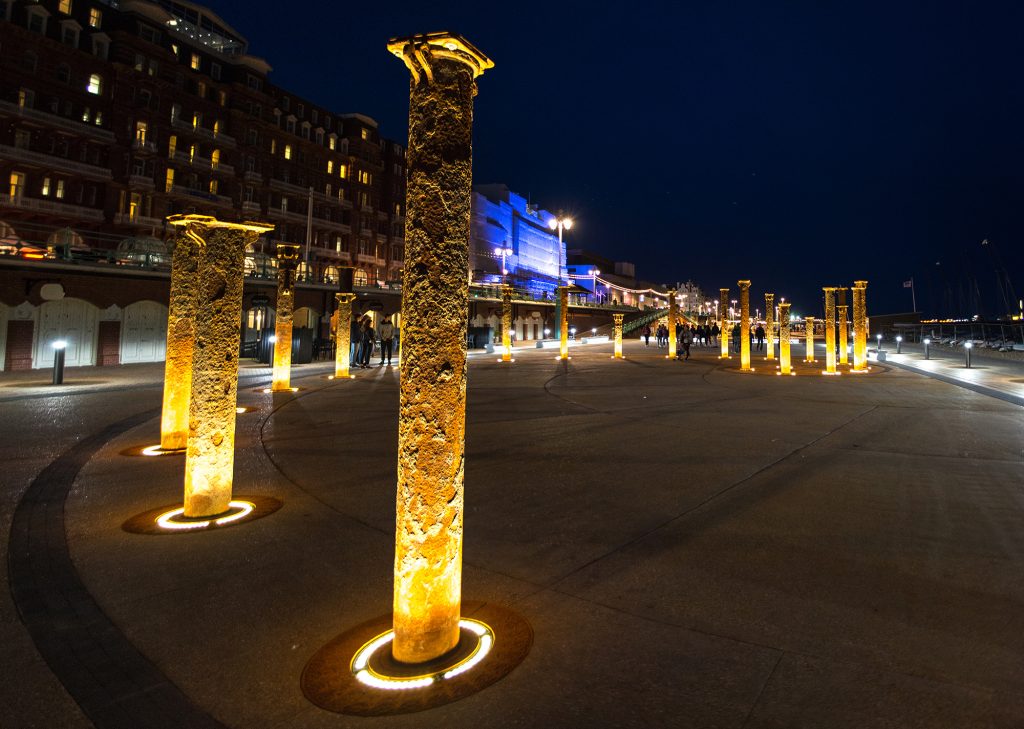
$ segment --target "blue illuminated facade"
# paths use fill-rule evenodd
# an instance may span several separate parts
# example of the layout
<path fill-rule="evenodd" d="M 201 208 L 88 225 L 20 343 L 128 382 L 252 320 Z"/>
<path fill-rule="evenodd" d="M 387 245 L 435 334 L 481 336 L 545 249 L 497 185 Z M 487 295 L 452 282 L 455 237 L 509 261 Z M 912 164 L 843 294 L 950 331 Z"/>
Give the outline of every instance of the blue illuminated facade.
<path fill-rule="evenodd" d="M 566 271 L 566 258 L 564 242 L 560 251 L 557 232 L 551 230 L 548 223 L 556 217 L 551 213 L 529 204 L 525 198 L 511 191 L 504 184 L 474 186 L 470 246 L 470 266 L 473 283 L 498 284 L 502 282 L 503 251 L 508 280 L 518 288 L 530 291 L 534 294 L 552 296 L 560 275 L 564 278 Z"/>

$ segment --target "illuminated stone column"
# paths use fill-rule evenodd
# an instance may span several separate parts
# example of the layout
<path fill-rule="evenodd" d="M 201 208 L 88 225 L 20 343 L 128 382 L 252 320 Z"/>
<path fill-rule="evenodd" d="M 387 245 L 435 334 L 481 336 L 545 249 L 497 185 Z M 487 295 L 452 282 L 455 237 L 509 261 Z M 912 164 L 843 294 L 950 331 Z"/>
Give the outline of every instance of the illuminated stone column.
<path fill-rule="evenodd" d="M 779 305 L 779 354 L 780 370 L 783 375 L 791 374 L 790 330 L 790 319 L 789 314 L 790 304 L 784 302 Z"/>
<path fill-rule="evenodd" d="M 835 287 L 824 287 L 825 301 L 825 333 L 826 355 L 826 373 L 831 374 L 836 374 L 836 340 L 835 331 L 836 327 L 835 314 Z"/>
<path fill-rule="evenodd" d="M 559 325 L 560 331 L 560 359 L 564 360 L 568 360 L 568 287 L 561 285 L 558 289 L 558 298 L 560 309 L 560 321 Z"/>
<path fill-rule="evenodd" d="M 262 233 L 273 229 L 273 225 L 257 223 L 228 223 L 209 216 L 193 215 L 178 215 L 168 218 L 168 223 L 203 233 L 202 251 L 199 257 L 196 293 L 195 347 L 193 356 L 184 488 L 184 517 L 213 516 L 228 511 L 232 489 L 237 387 L 245 250 Z"/>
<path fill-rule="evenodd" d="M 197 224 L 184 228 L 176 240 L 173 251 L 167 326 L 165 375 L 161 421 L 161 435 L 160 448 L 164 450 L 184 450 L 187 444 L 189 403 L 194 342 L 195 306 L 195 291 L 197 287 L 197 266 L 205 229 Z"/>
<path fill-rule="evenodd" d="M 356 298 L 355 293 L 336 293 L 335 297 L 337 312 L 337 326 L 335 334 L 335 343 L 336 353 L 334 378 L 338 379 L 350 377 L 351 331 L 352 305 Z"/>
<path fill-rule="evenodd" d="M 393 658 L 404 663 L 422 663 L 441 656 L 458 644 L 460 628 L 467 357 L 468 265 L 472 171 L 472 124 L 476 77 L 494 64 L 462 38 L 445 32 L 391 40 L 387 49 L 403 60 L 411 72 L 407 188 L 406 246 L 401 319 L 402 362 L 399 405 Z"/>
<path fill-rule="evenodd" d="M 866 291 L 867 281 L 855 281 L 852 291 L 853 295 L 853 322 L 854 332 L 853 353 L 854 357 L 853 366 L 853 371 L 863 371 L 867 370 Z"/>
<path fill-rule="evenodd" d="M 299 262 L 299 245 L 277 243 L 276 254 L 278 265 L 278 284 L 275 311 L 275 342 L 272 375 L 272 392 L 290 391 L 290 372 L 291 366 L 295 271 Z"/>
<path fill-rule="evenodd" d="M 839 333 L 838 335 L 839 349 L 839 364 L 843 365 L 847 365 L 849 361 L 848 352 L 848 327 L 847 323 L 848 317 L 848 307 L 844 304 L 837 305 L 837 313 Z"/>
<path fill-rule="evenodd" d="M 623 358 L 622 349 L 623 323 L 624 315 L 622 314 L 613 314 L 614 348 L 614 358 Z"/>
<path fill-rule="evenodd" d="M 805 362 L 811 363 L 815 362 L 814 341 L 814 316 L 805 316 L 805 350 Z"/>
<path fill-rule="evenodd" d="M 502 361 L 506 362 L 510 362 L 512 358 L 512 340 L 511 336 L 512 322 L 512 299 L 513 287 L 508 284 L 503 284 L 502 291 Z"/>
<path fill-rule="evenodd" d="M 740 318 L 741 371 L 750 371 L 750 331 L 749 292 L 750 280 L 742 280 L 737 282 L 740 288 L 740 305 L 741 309 Z"/>
<path fill-rule="evenodd" d="M 765 326 L 766 332 L 767 346 L 765 359 L 770 361 L 774 359 L 774 293 L 765 293 L 766 321 Z"/>
<path fill-rule="evenodd" d="M 720 288 L 720 300 L 719 316 L 721 335 L 721 339 L 720 358 L 729 358 L 729 342 L 730 338 L 729 325 L 727 316 L 728 312 L 728 303 L 729 289 L 725 288 Z"/>
<path fill-rule="evenodd" d="M 676 348 L 677 348 L 675 331 L 677 318 L 677 310 L 676 289 L 670 289 L 668 292 L 669 311 L 668 316 L 668 357 L 673 359 L 676 355 Z"/>

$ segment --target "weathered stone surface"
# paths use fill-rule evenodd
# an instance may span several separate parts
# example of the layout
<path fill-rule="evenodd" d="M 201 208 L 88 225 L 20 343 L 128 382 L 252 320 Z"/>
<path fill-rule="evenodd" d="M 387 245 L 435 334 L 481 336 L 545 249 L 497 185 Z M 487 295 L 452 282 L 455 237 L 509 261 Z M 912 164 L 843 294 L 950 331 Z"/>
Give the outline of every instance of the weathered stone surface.
<path fill-rule="evenodd" d="M 502 288 L 502 360 L 506 362 L 511 361 L 512 347 L 511 331 L 512 327 L 512 296 L 513 290 L 512 286 L 508 284 L 504 284 Z"/>
<path fill-rule="evenodd" d="M 721 348 L 720 350 L 722 358 L 729 358 L 729 344 L 730 336 L 728 316 L 728 306 L 729 288 L 720 288 L 719 311 L 719 321 Z"/>
<path fill-rule="evenodd" d="M 468 299 L 468 251 L 472 173 L 472 116 L 478 66 L 460 55 L 466 44 L 456 37 L 431 34 L 389 43 L 389 48 L 406 62 L 411 72 L 406 234 L 401 331 L 402 353 L 398 453 L 393 656 L 401 662 L 426 662 L 449 651 L 458 642 L 461 593 L 466 383 L 466 339 Z"/>
<path fill-rule="evenodd" d="M 836 372 L 836 342 L 835 329 L 836 325 L 835 316 L 835 287 L 824 287 L 825 301 L 825 314 L 826 372 L 831 374 Z"/>
<path fill-rule="evenodd" d="M 161 421 L 161 448 L 169 450 L 185 449 L 188 437 L 188 422 L 194 337 L 195 305 L 195 293 L 197 278 L 198 255 L 202 241 L 196 232 L 185 229 L 176 240 L 173 251 L 167 326 L 164 388 Z"/>
<path fill-rule="evenodd" d="M 784 302 L 779 305 L 779 351 L 780 370 L 783 375 L 787 375 L 791 373 L 790 330 L 790 321 L 789 314 L 790 304 Z"/>
<path fill-rule="evenodd" d="M 859 280 L 854 282 L 853 293 L 854 357 L 853 370 L 867 370 L 867 327 L 866 304 L 866 291 L 867 281 Z"/>
<path fill-rule="evenodd" d="M 335 335 L 335 379 L 350 377 L 350 365 L 352 305 L 357 296 L 352 293 L 337 293 L 335 297 L 337 312 L 337 325 Z"/>
<path fill-rule="evenodd" d="M 749 291 L 751 283 L 749 280 L 742 280 L 737 282 L 740 288 L 740 304 L 741 308 L 740 325 L 741 365 L 741 370 L 750 371 L 750 330 Z"/>
<path fill-rule="evenodd" d="M 814 339 L 814 324 L 815 320 L 813 316 L 805 316 L 805 362 L 811 363 L 815 362 Z"/>
<path fill-rule="evenodd" d="M 272 391 L 286 391 L 290 389 L 295 272 L 299 261 L 299 245 L 278 243 L 276 249 L 278 268 L 278 284 L 275 311 L 275 343 L 272 376 Z"/>
<path fill-rule="evenodd" d="M 839 340 L 839 364 L 845 365 L 849 363 L 848 348 L 848 309 L 847 305 L 841 303 L 836 307 L 839 327 L 838 342 Z M 845 289 L 840 289 L 840 301 L 845 300 Z"/>
<path fill-rule="evenodd" d="M 766 352 L 765 359 L 770 361 L 774 359 L 774 329 L 775 325 L 774 316 L 774 293 L 765 293 L 765 302 L 766 320 L 765 324 L 766 336 Z"/>
<path fill-rule="evenodd" d="M 614 358 L 623 358 L 622 349 L 623 323 L 624 315 L 622 314 L 613 314 L 614 348 Z"/>

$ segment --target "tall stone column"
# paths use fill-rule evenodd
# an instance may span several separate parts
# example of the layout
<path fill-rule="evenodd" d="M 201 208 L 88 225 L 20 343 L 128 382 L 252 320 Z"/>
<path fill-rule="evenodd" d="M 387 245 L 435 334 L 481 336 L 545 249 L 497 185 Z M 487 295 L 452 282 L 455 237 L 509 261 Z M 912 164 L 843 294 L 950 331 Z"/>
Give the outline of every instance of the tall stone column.
<path fill-rule="evenodd" d="M 837 307 L 839 356 L 839 364 L 843 365 L 847 365 L 849 361 L 848 352 L 849 347 L 848 336 L 848 308 L 846 304 L 842 303 L 845 299 L 845 289 L 840 289 L 841 294 L 840 303 Z"/>
<path fill-rule="evenodd" d="M 238 363 L 244 275 L 244 257 L 246 246 L 255 242 L 260 234 L 273 229 L 274 225 L 257 223 L 227 223 L 210 216 L 194 215 L 176 215 L 167 219 L 169 223 L 202 234 L 203 243 L 197 269 L 195 344 L 193 359 L 189 411 L 189 434 L 186 454 L 184 492 L 184 517 L 214 516 L 228 510 L 232 492 Z"/>
<path fill-rule="evenodd" d="M 336 293 L 335 297 L 337 313 L 337 326 L 335 334 L 335 379 L 346 379 L 350 377 L 350 362 L 352 305 L 356 298 L 356 293 Z"/>
<path fill-rule="evenodd" d="M 719 322 L 721 333 L 721 339 L 720 358 L 729 358 L 729 347 L 730 335 L 728 317 L 728 305 L 729 289 L 725 288 L 720 288 L 720 295 Z"/>
<path fill-rule="evenodd" d="M 740 305 L 741 309 L 740 324 L 741 366 L 741 371 L 750 371 L 750 325 L 749 296 L 750 280 L 742 280 L 737 282 L 740 288 Z"/>
<path fill-rule="evenodd" d="M 278 284 L 275 311 L 275 342 L 272 375 L 272 392 L 291 391 L 290 380 L 294 300 L 295 271 L 299 262 L 299 245 L 277 243 L 276 254 L 278 265 Z"/>
<path fill-rule="evenodd" d="M 197 287 L 198 259 L 203 243 L 204 229 L 197 225 L 185 226 L 177 238 L 173 250 L 167 326 L 165 374 L 161 420 L 161 436 L 160 449 L 165 450 L 184 450 L 187 444 L 189 403 L 194 342 L 195 308 L 195 292 Z"/>
<path fill-rule="evenodd" d="M 815 320 L 813 316 L 805 316 L 805 362 L 811 363 L 815 362 L 814 339 L 814 322 Z"/>
<path fill-rule="evenodd" d="M 614 353 L 613 357 L 621 359 L 623 357 L 622 350 L 623 324 L 624 314 L 613 314 L 614 348 Z"/>
<path fill-rule="evenodd" d="M 853 291 L 853 319 L 854 335 L 853 350 L 854 358 L 853 371 L 865 371 L 867 367 L 867 327 L 866 304 L 866 291 L 867 281 L 859 280 L 854 282 Z"/>
<path fill-rule="evenodd" d="M 790 318 L 789 314 L 790 304 L 784 302 L 779 305 L 779 352 L 780 370 L 783 375 L 791 374 L 790 328 Z"/>
<path fill-rule="evenodd" d="M 835 291 L 835 287 L 824 287 L 825 301 L 825 332 L 826 354 L 826 373 L 831 374 L 836 374 L 836 346 Z"/>
<path fill-rule="evenodd" d="M 560 338 L 560 359 L 564 360 L 568 359 L 568 286 L 560 286 L 558 289 L 558 299 L 560 310 L 559 334 Z"/>
<path fill-rule="evenodd" d="M 494 64 L 459 35 L 434 33 L 392 40 L 387 48 L 404 61 L 411 74 L 407 187 L 406 247 L 401 321 L 402 362 L 400 391 L 394 604 L 392 656 L 402 663 L 423 663 L 443 655 L 458 644 L 461 594 L 467 356 L 468 260 L 472 174 L 472 124 L 476 77 Z"/>
<path fill-rule="evenodd" d="M 670 289 L 668 292 L 669 311 L 668 316 L 668 358 L 675 358 L 677 348 L 675 331 L 678 314 L 677 310 L 676 289 Z"/>
<path fill-rule="evenodd" d="M 502 287 L 502 362 L 510 362 L 512 358 L 512 340 L 511 336 L 512 324 L 512 301 L 513 287 L 506 283 Z"/>
<path fill-rule="evenodd" d="M 767 346 L 765 359 L 770 361 L 774 359 L 774 293 L 765 293 L 766 320 L 765 325 Z"/>

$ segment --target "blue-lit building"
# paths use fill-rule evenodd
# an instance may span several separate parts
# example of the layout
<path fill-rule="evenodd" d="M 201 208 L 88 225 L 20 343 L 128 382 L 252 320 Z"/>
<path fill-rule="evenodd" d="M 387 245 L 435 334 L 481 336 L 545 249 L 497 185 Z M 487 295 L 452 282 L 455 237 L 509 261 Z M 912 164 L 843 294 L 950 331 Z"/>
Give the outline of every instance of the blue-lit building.
<path fill-rule="evenodd" d="M 551 230 L 548 223 L 556 216 L 529 203 L 524 197 L 511 191 L 503 184 L 474 186 L 470 246 L 470 266 L 473 283 L 495 284 L 502 283 L 503 263 L 510 282 L 520 289 L 528 290 L 537 295 L 545 293 L 552 296 L 560 275 L 563 279 L 567 270 L 564 241 L 560 251 L 557 232 Z"/>

